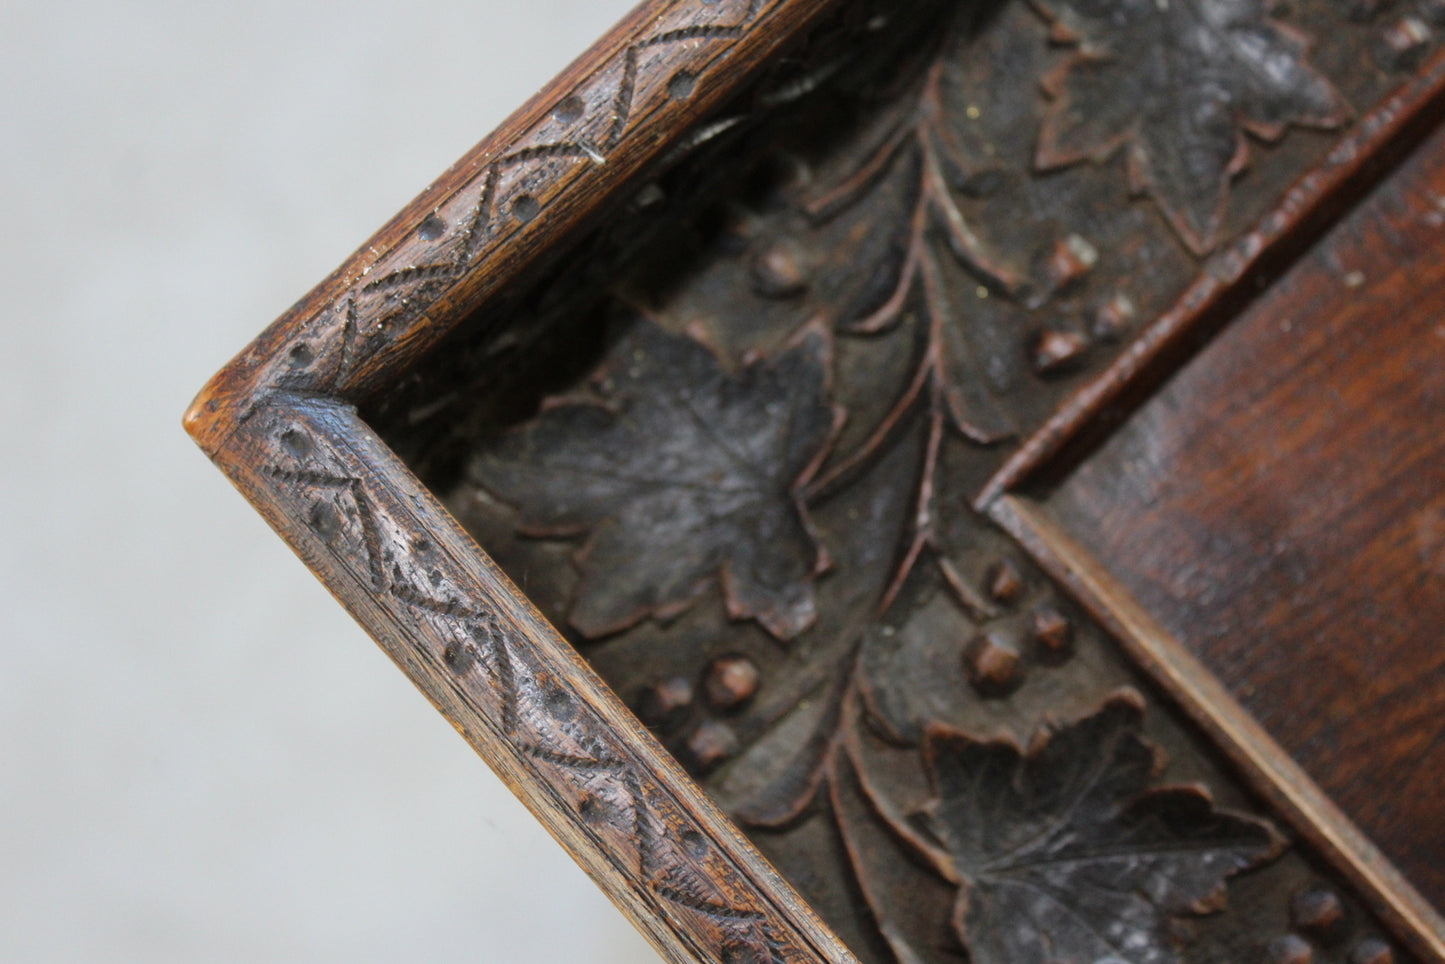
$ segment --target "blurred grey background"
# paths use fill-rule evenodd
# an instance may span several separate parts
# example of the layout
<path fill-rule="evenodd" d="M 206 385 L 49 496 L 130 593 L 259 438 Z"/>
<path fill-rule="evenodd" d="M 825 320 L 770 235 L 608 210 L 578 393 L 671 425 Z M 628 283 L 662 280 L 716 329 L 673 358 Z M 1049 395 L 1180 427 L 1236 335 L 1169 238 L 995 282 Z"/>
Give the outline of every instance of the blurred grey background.
<path fill-rule="evenodd" d="M 630 0 L 241 3 L 0 3 L 0 318 L 0 443 L 0 961 L 647 961 L 657 956 L 182 434 L 179 417 L 204 380 L 442 170 L 624 13 Z"/>

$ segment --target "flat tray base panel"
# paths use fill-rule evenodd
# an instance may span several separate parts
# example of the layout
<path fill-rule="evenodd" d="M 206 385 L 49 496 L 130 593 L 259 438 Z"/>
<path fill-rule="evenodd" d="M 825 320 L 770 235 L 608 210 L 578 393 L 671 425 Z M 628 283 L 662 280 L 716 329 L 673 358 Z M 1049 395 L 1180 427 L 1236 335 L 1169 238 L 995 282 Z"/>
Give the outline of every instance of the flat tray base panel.
<path fill-rule="evenodd" d="M 1103 563 L 1167 629 L 1184 642 L 1438 907 L 1445 904 L 1445 435 L 1445 136 L 1438 134 L 1140 411 L 1046 501 L 1046 512 Z"/>

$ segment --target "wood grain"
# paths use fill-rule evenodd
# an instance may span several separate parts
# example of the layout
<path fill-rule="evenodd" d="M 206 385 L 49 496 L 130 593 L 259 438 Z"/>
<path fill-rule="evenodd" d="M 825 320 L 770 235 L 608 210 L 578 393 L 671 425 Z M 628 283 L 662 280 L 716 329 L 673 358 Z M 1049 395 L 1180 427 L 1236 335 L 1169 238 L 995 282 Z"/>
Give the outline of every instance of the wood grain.
<path fill-rule="evenodd" d="M 1104 565 L 1030 499 L 1005 495 L 990 506 L 990 515 L 1020 543 L 1048 573 L 1071 591 L 1126 649 L 1139 666 L 1161 683 L 1264 798 L 1351 881 L 1368 905 L 1424 961 L 1445 961 L 1445 927 L 1440 916 L 1378 849 L 1241 705 L 1221 680 L 1129 593 Z"/>
<path fill-rule="evenodd" d="M 219 466 L 262 507 L 263 514 L 356 618 L 371 627 L 381 646 L 670 961 L 849 962 L 854 958 L 743 838 L 570 647 L 491 563 L 437 502 L 343 402 L 279 395 L 249 418 L 218 459 Z"/>
<path fill-rule="evenodd" d="M 1241 14 L 1228 43 L 1169 5 L 1129 0 L 1101 21 L 1090 4 L 837 3 L 790 0 L 658 1 L 645 5 L 446 174 L 217 376 L 188 413 L 188 430 L 392 657 L 669 959 L 780 962 L 853 959 L 840 941 L 617 699 L 635 693 L 662 717 L 690 721 L 669 739 L 693 769 L 733 782 L 756 826 L 818 835 L 814 811 L 826 796 L 847 815 L 836 829 L 861 878 L 835 873 L 822 895 L 853 949 L 916 958 L 1051 960 L 1111 933 L 1132 960 L 1194 959 L 1196 946 L 1232 958 L 1284 940 L 1296 917 L 1289 899 L 1317 871 L 1305 847 L 1277 856 L 1267 816 L 1222 817 L 1260 804 L 1071 603 L 968 508 L 1010 437 L 1045 419 L 1075 378 L 1115 357 L 1099 396 L 1077 395 L 997 478 L 995 493 L 1063 435 L 1048 433 L 1116 390 L 1202 318 L 1223 318 L 1271 257 L 1310 241 L 1376 174 L 1369 166 L 1407 142 L 1445 92 L 1445 57 L 1364 118 L 1328 158 L 1326 132 L 1352 123 L 1419 62 L 1371 53 L 1375 26 L 1319 0 L 1289 10 L 1205 2 Z M 566 564 L 511 568 L 554 617 L 550 624 L 436 501 L 449 483 L 418 479 L 396 454 L 447 436 L 447 419 L 488 426 L 487 392 L 506 394 L 519 415 L 553 379 L 560 331 L 607 341 L 588 305 L 647 292 L 658 326 L 590 394 L 550 413 L 537 438 L 471 468 L 477 482 L 532 497 L 530 535 L 564 536 L 584 523 L 608 530 L 612 556 L 589 546 L 599 577 L 565 619 L 537 591 Z M 1087 821 L 1092 860 L 1152 827 L 1153 871 L 1124 845 L 1116 900 L 1082 931 L 1052 911 L 1024 936 L 968 840 L 1004 825 L 1003 816 L 954 820 L 949 858 L 902 817 L 929 801 L 920 788 L 1005 756 L 1049 795 L 1124 744 L 1128 777 Z M 609 494 L 625 474 L 631 493 L 607 506 L 579 506 L 586 487 L 531 477 L 507 460 L 556 448 L 569 472 L 580 469 L 570 427 L 595 428 L 624 408 L 596 403 L 632 383 L 659 408 L 586 460 Z M 1130 328 L 1183 290 L 1217 242 L 1243 234 L 1184 295 L 1185 312 L 1124 346 Z M 1353 921 L 1329 953 L 1359 959 L 1379 928 L 1342 889 L 1328 895 Z M 1036 752 L 1062 710 L 1099 744 L 1078 754 Z M 736 236 L 639 266 L 625 261 L 725 222 Z M 959 884 L 982 923 L 920 914 L 916 893 L 934 910 Z M 1149 62 L 1102 57 L 1149 43 L 1184 66 L 1153 82 Z M 941 879 L 922 884 L 887 849 L 910 837 Z M 740 192 L 687 219 L 681 201 L 737 177 Z M 636 654 L 658 634 L 702 627 L 706 643 Z M 567 620 L 584 634 L 611 690 L 555 629 Z M 935 769 L 925 748 L 948 720 L 956 766 Z M 800 197 L 758 185 L 767 160 L 794 174 Z M 747 132 L 676 165 L 679 153 L 736 122 Z M 1133 796 L 1160 804 L 1118 824 L 1113 805 Z M 813 659 L 782 688 L 773 669 L 797 652 Z M 539 302 L 577 325 L 564 331 L 527 316 Z M 994 215 L 1003 208 L 1048 214 L 1049 227 Z M 735 469 L 748 477 L 723 495 L 700 496 Z M 729 526 L 691 528 L 678 504 Z M 691 466 L 669 481 L 653 477 L 654 463 Z M 1187 858 L 1173 852 L 1174 836 L 1205 843 Z M 791 404 L 784 445 L 767 428 Z M 1245 897 L 1223 915 L 1222 879 Z M 1006 721 L 1015 738 L 990 740 L 981 728 Z M 814 870 L 843 859 L 807 846 Z M 641 688 L 607 669 L 644 667 Z M 619 517 L 656 524 L 620 538 Z M 1175 783 L 1152 783 L 1167 754 Z M 1099 729 L 1101 706 L 1128 716 Z M 808 364 L 784 363 L 804 341 Z M 903 336 L 922 325 L 921 354 Z M 1156 904 L 1140 917 L 1137 889 Z"/>
<path fill-rule="evenodd" d="M 739 82 L 829 9 L 830 3 L 795 0 L 725 0 L 713 3 L 655 0 L 642 4 L 494 132 L 460 159 L 333 273 L 265 331 L 206 386 L 187 415 L 187 428 L 206 452 L 215 453 L 258 396 L 276 387 L 358 400 L 378 388 L 436 344 L 463 318 L 481 307 L 553 247 L 597 216 L 602 204 L 676 144 L 700 120 L 732 94 Z"/>
<path fill-rule="evenodd" d="M 455 325 L 625 191 L 635 176 L 677 144 L 753 70 L 829 7 L 797 0 L 730 0 L 696 3 L 661 0 L 643 4 L 492 135 L 480 143 L 210 381 L 186 414 L 186 429 L 318 575 L 669 961 L 786 962 L 854 960 L 846 948 L 722 815 L 367 426 L 349 403 L 398 375 Z"/>
<path fill-rule="evenodd" d="M 1318 166 L 1305 173 L 1258 223 L 1214 258 L 1209 266 L 1103 370 L 1076 391 L 1003 464 L 974 502 L 981 507 L 1046 470 L 1056 479 L 1073 466 L 1156 387 L 1160 376 L 1176 367 L 1291 264 L 1434 127 L 1445 108 L 1445 51 L 1439 51 L 1410 79 L 1368 113 Z"/>
<path fill-rule="evenodd" d="M 747 137 L 690 159 L 657 182 L 658 239 L 605 262 L 594 247 L 572 258 L 486 336 L 467 329 L 366 410 L 368 417 L 552 620 L 860 954 L 932 961 L 981 940 L 978 923 L 948 928 L 932 897 L 937 882 L 913 878 L 863 813 L 928 805 L 906 789 L 924 775 L 920 747 L 929 727 L 946 724 L 982 739 L 1002 725 L 1023 744 L 1045 719 L 1085 719 L 1123 682 L 1129 665 L 966 507 L 1013 433 L 1046 418 L 1069 384 L 1117 352 L 1133 321 L 1163 308 L 1202 271 L 1211 294 L 1252 289 L 1251 253 L 1293 239 L 1327 207 L 1350 202 L 1380 152 L 1395 148 L 1438 75 L 1404 87 L 1334 69 L 1361 122 L 1332 153 L 1332 138 L 1300 129 L 1254 149 L 1249 178 L 1201 178 L 1195 212 L 1226 202 L 1228 237 L 1248 233 L 1242 245 L 1203 267 L 1182 242 L 1161 198 L 1125 198 L 1122 165 L 1078 163 L 1040 174 L 1035 144 L 1065 116 L 1107 109 L 1100 89 L 1062 114 L 1033 86 L 998 79 L 1046 75 L 1058 57 L 1045 20 L 1028 4 L 1000 4 L 989 13 L 949 3 L 911 5 L 919 16 L 884 23 L 861 43 L 902 52 L 892 57 L 857 58 L 782 116 L 754 113 Z M 1224 922 L 1178 956 L 1248 957 L 1292 927 L 1283 910 L 1307 863 L 1342 851 L 1319 845 L 1238 875 Z M 1368 46 L 1335 6 L 1302 4 L 1290 16 L 1321 38 L 1319 64 L 1369 66 Z M 847 416 L 834 446 L 817 430 L 796 461 L 770 453 L 783 426 L 823 428 L 818 385 Z M 1176 732 L 1159 744 L 1194 780 L 1222 797 L 1242 781 L 1200 766 L 1209 749 Z M 842 738 L 861 722 L 896 744 L 869 780 L 854 781 Z M 807 618 L 780 621 L 739 594 L 735 577 L 777 557 L 770 594 Z M 807 328 L 831 330 L 834 349 L 781 384 L 767 377 Z M 1032 950 L 1088 947 L 1050 912 L 1014 926 L 1033 933 Z M 1080 911 L 1099 930 L 1131 925 L 1143 960 L 1158 935 L 1104 903 Z M 1207 81 L 1178 77 L 1164 96 L 1175 103 L 1210 94 Z M 1149 144 L 1171 166 L 1211 132 L 1193 132 L 1182 144 Z M 713 685 L 725 666 L 745 670 L 747 686 L 723 692 Z M 1179 716 L 1154 692 L 1148 719 L 1161 728 Z M 1358 941 L 1377 939 L 1379 923 L 1352 907 Z M 1351 952 L 1344 936 L 1322 958 Z M 988 832 L 1007 833 L 997 816 L 983 821 Z"/>
<path fill-rule="evenodd" d="M 1445 134 L 1439 133 L 1139 412 L 1047 500 L 1047 510 L 1213 672 L 1437 906 L 1445 906 L 1445 574 L 1445 330 L 1438 311 L 1445 285 Z"/>

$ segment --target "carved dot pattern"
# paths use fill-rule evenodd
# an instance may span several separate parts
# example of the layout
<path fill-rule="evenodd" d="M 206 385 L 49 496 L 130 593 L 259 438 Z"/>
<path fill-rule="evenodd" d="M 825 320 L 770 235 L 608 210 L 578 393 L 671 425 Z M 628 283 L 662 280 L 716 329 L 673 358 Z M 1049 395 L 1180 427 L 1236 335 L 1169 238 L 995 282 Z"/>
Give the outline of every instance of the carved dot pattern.
<path fill-rule="evenodd" d="M 615 96 L 593 105 L 579 91 L 562 99 L 543 123 L 583 127 L 589 106 L 610 115 L 610 121 L 599 125 L 601 136 L 582 136 L 507 150 L 437 207 L 445 207 L 471 191 L 477 196 L 468 217 L 457 219 L 452 234 L 445 233 L 449 222 L 434 210 L 408 236 L 423 242 L 432 257 L 417 257 L 405 240 L 372 267 L 378 269 L 387 258 L 407 263 L 373 277 L 363 276 L 315 318 L 317 325 L 341 324 L 340 349 L 330 372 L 309 374 L 337 385 L 354 373 L 358 365 L 381 350 L 389 339 L 382 336 L 402 329 L 429 310 L 468 270 L 490 244 L 505 239 L 497 218 L 500 209 L 510 214 L 513 224 L 527 225 L 541 215 L 543 206 L 536 196 L 543 184 L 560 176 L 556 161 L 604 165 L 625 136 L 637 102 L 640 57 L 646 51 L 667 45 L 739 38 L 756 22 L 767 0 L 748 0 L 746 7 L 732 22 L 695 25 L 658 32 L 627 47 L 615 62 L 603 66 L 588 80 L 618 72 Z M 696 73 L 681 70 L 666 83 L 667 95 L 677 101 L 691 97 L 699 83 Z M 532 170 L 510 181 L 505 193 L 520 192 L 509 204 L 503 196 L 503 175 L 522 166 Z M 666 15 L 700 2 L 705 6 L 716 6 L 716 0 L 678 0 Z M 314 359 L 292 356 L 295 369 L 310 369 Z"/>
<path fill-rule="evenodd" d="M 561 123 L 570 124 L 580 119 L 586 111 L 586 103 L 578 96 L 574 94 L 564 98 L 553 111 L 554 118 Z"/>
<path fill-rule="evenodd" d="M 668 83 L 668 92 L 673 99 L 680 101 L 685 100 L 692 96 L 696 88 L 697 76 L 685 70 L 674 75 Z"/>
<path fill-rule="evenodd" d="M 499 701 L 501 726 L 512 747 L 569 778 L 579 791 L 575 806 L 582 823 L 614 825 L 630 821 L 630 837 L 638 849 L 638 873 L 647 887 L 661 898 L 708 918 L 730 947 L 752 959 L 768 962 L 784 960 L 769 918 L 762 911 L 735 907 L 709 897 L 717 889 L 680 856 L 701 862 L 713 853 L 709 840 L 693 828 L 682 828 L 675 844 L 666 837 L 667 822 L 650 801 L 638 773 L 599 726 L 585 726 L 582 707 L 571 694 L 554 685 L 546 688 L 539 699 L 526 699 L 522 686 L 523 674 L 538 675 L 520 662 L 496 614 L 483 607 L 435 592 L 445 578 L 436 567 L 427 567 L 431 588 L 418 587 L 399 563 L 431 545 L 426 539 L 412 540 L 404 548 L 388 547 L 378 509 L 361 478 L 341 472 L 317 470 L 308 466 L 322 457 L 310 435 L 290 424 L 271 434 L 276 456 L 283 462 L 306 462 L 307 468 L 268 467 L 264 473 L 299 496 L 305 492 L 330 494 L 334 501 L 314 502 L 302 521 L 343 559 L 343 551 L 334 544 L 346 531 L 337 511 L 346 513 L 360 536 L 359 556 L 373 589 L 423 618 L 433 618 L 445 625 L 451 641 L 439 646 L 438 657 L 450 676 L 461 678 L 486 668 Z M 349 496 L 349 510 L 333 499 L 335 495 Z M 676 807 L 666 808 L 675 825 L 679 814 Z M 581 753 L 559 747 L 575 743 Z M 462 691 L 462 696 L 475 706 L 475 699 Z"/>

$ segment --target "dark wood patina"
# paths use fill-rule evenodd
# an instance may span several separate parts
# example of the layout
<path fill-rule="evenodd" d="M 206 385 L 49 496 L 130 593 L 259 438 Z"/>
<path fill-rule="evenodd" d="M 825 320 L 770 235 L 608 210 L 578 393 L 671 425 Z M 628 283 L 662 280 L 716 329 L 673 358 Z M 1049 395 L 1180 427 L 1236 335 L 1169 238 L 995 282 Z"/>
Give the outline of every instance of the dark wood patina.
<path fill-rule="evenodd" d="M 1445 344 L 1429 306 L 1445 216 L 1433 130 L 1445 100 L 1445 59 L 1433 50 L 1439 5 L 1132 0 L 648 3 L 452 170 L 216 378 L 187 417 L 189 430 L 360 621 L 671 960 L 1311 961 L 1445 960 L 1435 851 L 1445 830 L 1442 778 L 1428 768 L 1442 701 L 1439 411 Z M 1345 654 L 1364 633 L 1382 666 L 1363 688 Z M 1310 513 L 1272 519 L 1281 492 Z M 1399 484 L 1372 481 L 1370 460 L 1387 463 Z"/>

